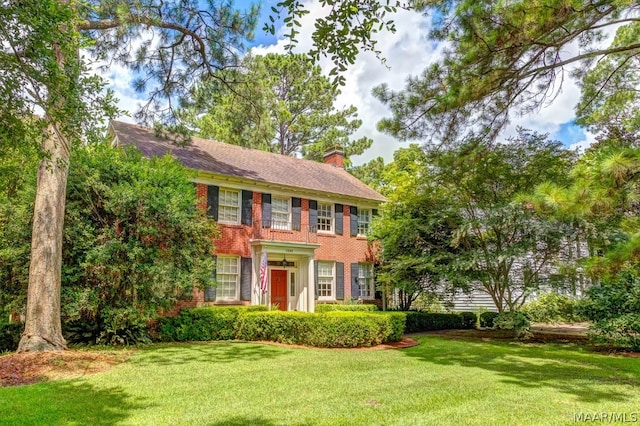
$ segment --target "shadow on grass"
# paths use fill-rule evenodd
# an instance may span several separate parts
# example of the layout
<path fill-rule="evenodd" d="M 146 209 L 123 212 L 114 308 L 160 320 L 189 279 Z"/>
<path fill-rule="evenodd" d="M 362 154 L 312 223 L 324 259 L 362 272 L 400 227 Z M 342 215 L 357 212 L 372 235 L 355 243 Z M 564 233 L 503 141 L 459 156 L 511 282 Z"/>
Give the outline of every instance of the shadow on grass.
<path fill-rule="evenodd" d="M 119 387 L 105 388 L 98 388 L 86 383 L 75 381 L 56 381 L 30 386 L 0 389 L 0 424 L 15 425 L 54 425 L 67 424 L 90 425 L 110 425 L 117 424 L 127 419 L 133 411 L 150 407 L 154 405 L 140 401 L 132 401 L 131 397 Z"/>
<path fill-rule="evenodd" d="M 239 417 L 234 417 L 218 422 L 208 423 L 209 426 L 244 426 L 248 425 L 269 426 L 273 426 L 277 424 L 270 420 L 265 419 L 261 417 L 237 416 Z"/>
<path fill-rule="evenodd" d="M 514 342 L 485 342 L 452 340 L 436 337 L 420 337 L 421 345 L 403 350 L 403 354 L 434 364 L 467 368 L 480 368 L 500 375 L 505 383 L 527 388 L 551 388 L 563 393 L 574 395 L 582 402 L 625 401 L 629 400 L 628 390 L 640 387 L 640 366 L 635 365 L 636 360 L 600 356 L 583 351 L 575 345 L 525 344 Z M 461 370 L 461 374 L 472 374 L 472 371 Z"/>
<path fill-rule="evenodd" d="M 155 347 L 150 352 L 129 361 L 138 365 L 166 365 L 183 364 L 189 362 L 203 362 L 230 363 L 238 361 L 256 361 L 275 358 L 286 354 L 290 349 L 252 343 L 222 341 L 220 342 L 208 342 L 188 344 L 182 343 L 178 345 L 168 345 L 164 347 Z"/>

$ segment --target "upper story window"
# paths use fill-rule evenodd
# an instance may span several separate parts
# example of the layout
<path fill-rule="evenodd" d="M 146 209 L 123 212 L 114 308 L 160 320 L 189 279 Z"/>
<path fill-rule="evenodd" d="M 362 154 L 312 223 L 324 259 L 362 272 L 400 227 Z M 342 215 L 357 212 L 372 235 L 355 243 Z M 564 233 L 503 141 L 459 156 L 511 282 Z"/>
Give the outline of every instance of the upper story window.
<path fill-rule="evenodd" d="M 223 223 L 240 224 L 240 205 L 241 196 L 240 198 L 241 191 L 227 188 L 219 188 L 219 195 L 218 221 Z"/>
<path fill-rule="evenodd" d="M 318 203 L 317 216 L 317 227 L 318 231 L 323 232 L 333 232 L 333 223 L 334 219 L 333 214 L 333 205 L 328 203 Z"/>
<path fill-rule="evenodd" d="M 222 300 L 235 301 L 239 299 L 238 294 L 239 296 L 240 269 L 239 265 L 240 259 L 238 256 L 217 256 L 216 275 L 216 280 L 218 284 L 216 290 L 216 300 Z"/>
<path fill-rule="evenodd" d="M 290 198 L 278 197 L 272 197 L 272 228 L 279 230 L 291 230 L 291 213 Z"/>
<path fill-rule="evenodd" d="M 335 290 L 334 267 L 334 262 L 326 262 L 318 261 L 318 272 L 317 295 L 319 300 L 335 300 Z"/>
<path fill-rule="evenodd" d="M 374 279 L 373 264 L 367 263 L 360 263 L 358 266 L 358 276 L 359 298 L 364 299 L 373 299 L 375 295 Z"/>
<path fill-rule="evenodd" d="M 369 231 L 372 218 L 372 209 L 358 209 L 358 229 L 357 233 L 359 236 L 363 236 L 367 235 Z"/>

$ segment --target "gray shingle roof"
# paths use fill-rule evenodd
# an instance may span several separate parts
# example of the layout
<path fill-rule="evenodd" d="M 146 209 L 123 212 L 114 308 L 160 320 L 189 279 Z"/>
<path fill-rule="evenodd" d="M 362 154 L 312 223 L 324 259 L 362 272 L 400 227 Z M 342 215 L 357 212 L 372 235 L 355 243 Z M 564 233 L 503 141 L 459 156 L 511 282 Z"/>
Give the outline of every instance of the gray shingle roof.
<path fill-rule="evenodd" d="M 118 121 L 111 121 L 111 128 L 121 145 L 138 147 L 146 157 L 161 156 L 168 153 L 183 163 L 186 167 L 196 170 L 247 179 L 259 182 L 283 185 L 290 187 L 341 195 L 382 202 L 385 198 L 344 170 L 327 164 L 257 150 L 195 137 L 191 138 L 190 144 L 183 147 L 173 142 L 177 139 L 160 136 L 152 129 Z"/>

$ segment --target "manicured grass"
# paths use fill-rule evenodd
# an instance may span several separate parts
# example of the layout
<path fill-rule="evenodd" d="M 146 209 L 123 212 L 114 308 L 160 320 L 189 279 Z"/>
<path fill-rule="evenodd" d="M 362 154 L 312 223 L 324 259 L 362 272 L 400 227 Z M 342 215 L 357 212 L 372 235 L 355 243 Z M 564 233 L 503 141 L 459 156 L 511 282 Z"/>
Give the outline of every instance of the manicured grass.
<path fill-rule="evenodd" d="M 448 340 L 438 337 L 426 336 L 419 338 L 421 345 L 409 349 L 376 351 L 303 349 L 244 343 L 223 342 L 153 347 L 141 350 L 128 361 L 105 373 L 79 379 L 0 389 L 0 424 L 155 425 L 288 425 L 343 424 L 368 425 L 375 424 L 408 425 L 422 424 L 501 425 L 530 424 L 549 425 L 574 424 L 574 413 L 621 413 L 629 418 L 640 410 L 640 359 L 596 354 L 574 346 Z"/>

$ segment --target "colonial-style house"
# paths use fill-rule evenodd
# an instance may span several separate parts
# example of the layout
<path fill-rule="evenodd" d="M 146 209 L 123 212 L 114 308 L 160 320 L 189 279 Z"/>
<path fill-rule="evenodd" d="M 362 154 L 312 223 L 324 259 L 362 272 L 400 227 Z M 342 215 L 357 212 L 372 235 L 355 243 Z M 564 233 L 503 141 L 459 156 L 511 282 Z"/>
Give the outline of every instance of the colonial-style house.
<path fill-rule="evenodd" d="M 372 249 L 366 237 L 372 218 L 385 198 L 343 169 L 343 153 L 339 147 L 326 151 L 324 164 L 194 137 L 185 145 L 176 144 L 170 137 L 157 135 L 154 130 L 114 120 L 109 126 L 114 145 L 135 146 L 147 157 L 169 154 L 197 173 L 195 184 L 199 204 L 218 224 L 221 236 L 216 242 L 216 286 L 195 294 L 194 301 L 199 304 L 233 305 L 266 304 L 283 310 L 314 311 L 316 304 L 356 299 L 372 303 L 375 298 Z"/>

